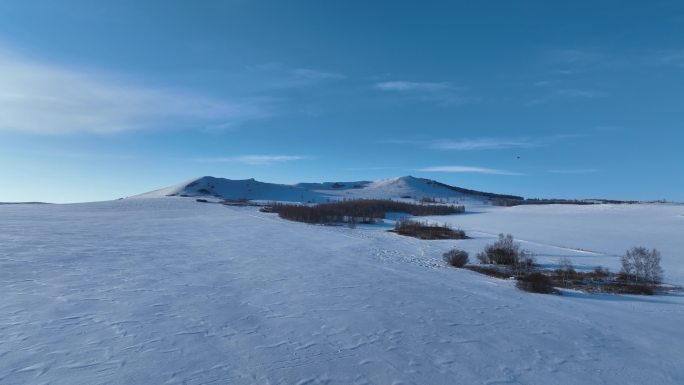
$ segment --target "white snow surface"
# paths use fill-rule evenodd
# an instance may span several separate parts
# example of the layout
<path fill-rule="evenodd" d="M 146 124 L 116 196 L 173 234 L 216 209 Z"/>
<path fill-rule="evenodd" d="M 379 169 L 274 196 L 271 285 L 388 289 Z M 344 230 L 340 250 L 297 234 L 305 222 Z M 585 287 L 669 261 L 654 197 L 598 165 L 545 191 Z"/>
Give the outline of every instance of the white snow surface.
<path fill-rule="evenodd" d="M 680 206 L 534 206 L 482 209 L 479 213 L 431 218 L 436 221 L 448 221 L 465 229 L 475 239 L 460 241 L 423 241 L 386 232 L 387 226 L 327 227 L 285 221 L 251 207 L 231 207 L 176 197 L 64 205 L 7 205 L 0 208 L 0 384 L 492 384 L 684 384 L 684 298 L 681 293 L 649 297 L 581 294 L 567 291 L 561 296 L 532 294 L 516 290 L 514 283 L 444 266 L 440 254 L 454 246 L 474 252 L 493 240 L 497 232 L 511 232 L 541 259 L 568 256 L 579 264 L 601 263 L 615 268 L 616 255 L 632 243 L 662 249 L 667 280 L 682 285 L 684 209 Z"/>

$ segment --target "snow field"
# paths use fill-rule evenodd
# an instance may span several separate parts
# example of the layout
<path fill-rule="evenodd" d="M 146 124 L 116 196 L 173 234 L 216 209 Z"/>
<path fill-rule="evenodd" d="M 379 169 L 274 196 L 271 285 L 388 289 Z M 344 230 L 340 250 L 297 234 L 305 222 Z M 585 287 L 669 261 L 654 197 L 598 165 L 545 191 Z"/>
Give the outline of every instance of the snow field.
<path fill-rule="evenodd" d="M 543 210 L 527 206 L 447 218 L 477 237 L 467 241 L 421 241 L 385 232 L 382 227 L 349 229 L 288 222 L 250 208 L 197 203 L 191 198 L 162 198 L 69 205 L 0 206 L 0 374 L 1 384 L 513 384 L 684 384 L 683 342 L 684 296 L 675 295 L 649 297 L 596 295 L 566 292 L 562 297 L 519 292 L 511 282 L 443 266 L 440 254 L 453 246 L 476 252 L 501 231 L 512 233 L 539 256 L 552 249 L 581 263 L 585 254 L 576 248 L 611 254 L 624 249 L 609 232 L 601 242 L 580 234 L 549 239 L 552 227 Z M 664 252 L 666 278 L 682 284 L 677 272 L 684 262 L 673 253 L 682 241 L 661 232 L 673 223 L 668 210 L 654 210 L 650 215 L 667 217 L 651 242 Z M 631 235 L 627 222 L 593 212 L 572 216 L 574 206 L 556 214 L 558 228 L 609 225 L 622 227 L 615 233 Z M 597 254 L 588 258 L 611 259 L 610 255 Z"/>

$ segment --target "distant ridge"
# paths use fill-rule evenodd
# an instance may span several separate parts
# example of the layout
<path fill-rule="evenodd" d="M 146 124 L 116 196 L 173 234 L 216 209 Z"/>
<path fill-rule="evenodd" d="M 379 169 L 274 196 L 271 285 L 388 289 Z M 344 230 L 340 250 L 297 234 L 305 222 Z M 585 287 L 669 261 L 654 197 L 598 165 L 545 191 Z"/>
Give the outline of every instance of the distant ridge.
<path fill-rule="evenodd" d="M 254 179 L 235 180 L 205 176 L 175 185 L 135 196 L 130 198 L 154 198 L 174 196 L 201 197 L 213 197 L 232 200 L 244 199 L 251 200 L 266 200 L 316 203 L 344 199 L 389 199 L 408 198 L 415 199 L 428 198 L 443 199 L 453 201 L 477 201 L 481 203 L 488 203 L 492 200 L 524 200 L 519 196 L 485 192 L 453 186 L 430 179 L 407 176 L 369 181 L 302 183 L 291 185 L 262 182 Z"/>
<path fill-rule="evenodd" d="M 524 200 L 525 199 L 521 196 L 491 193 L 489 192 L 484 192 L 462 188 L 448 185 L 437 181 L 433 181 L 434 183 L 444 187 L 460 193 L 481 196 L 486 197 L 492 199 L 520 200 Z"/>
<path fill-rule="evenodd" d="M 49 204 L 51 203 L 43 202 L 0 202 L 0 205 L 25 205 L 44 204 Z"/>

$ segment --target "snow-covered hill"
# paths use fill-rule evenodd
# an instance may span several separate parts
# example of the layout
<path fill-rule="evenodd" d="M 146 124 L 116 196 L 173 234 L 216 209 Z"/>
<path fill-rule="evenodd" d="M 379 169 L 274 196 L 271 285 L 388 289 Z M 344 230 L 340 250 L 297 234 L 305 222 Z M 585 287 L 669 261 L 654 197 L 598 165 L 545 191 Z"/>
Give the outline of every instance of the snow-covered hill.
<path fill-rule="evenodd" d="M 581 294 L 567 291 L 561 296 L 532 294 L 518 291 L 512 282 L 444 266 L 440 254 L 454 246 L 475 253 L 494 240 L 498 231 L 511 231 L 544 263 L 568 256 L 579 266 L 596 262 L 616 269 L 617 253 L 635 242 L 662 250 L 667 282 L 684 284 L 683 206 L 633 205 L 490 207 L 464 215 L 431 218 L 461 226 L 473 239 L 457 241 L 424 241 L 389 233 L 381 226 L 355 228 L 318 226 L 286 221 L 254 208 L 195 202 L 192 198 L 167 197 L 66 205 L 2 205 L 0 209 L 0 385 L 159 384 L 431 384 L 684 384 L 684 362 L 681 352 L 684 341 L 684 298 L 679 294 L 650 297 Z"/>
<path fill-rule="evenodd" d="M 426 197 L 433 198 L 445 198 L 453 201 L 487 203 L 492 198 L 509 196 L 487 193 L 450 186 L 433 180 L 408 176 L 372 181 L 343 182 L 303 183 L 288 185 L 260 182 L 253 179 L 241 180 L 234 180 L 205 176 L 173 186 L 135 196 L 134 198 L 154 198 L 168 196 L 211 196 L 228 199 L 272 200 L 283 201 L 310 202 L 322 202 L 346 198 L 356 199 L 361 198 L 392 199 L 401 198 L 409 198 L 418 199 Z"/>
<path fill-rule="evenodd" d="M 198 178 L 173 186 L 135 196 L 132 198 L 155 198 L 173 196 L 211 196 L 226 199 L 239 199 L 262 200 L 308 202 L 319 202 L 324 200 L 324 195 L 298 186 L 268 183 L 257 181 L 253 179 L 235 180 L 206 176 Z"/>

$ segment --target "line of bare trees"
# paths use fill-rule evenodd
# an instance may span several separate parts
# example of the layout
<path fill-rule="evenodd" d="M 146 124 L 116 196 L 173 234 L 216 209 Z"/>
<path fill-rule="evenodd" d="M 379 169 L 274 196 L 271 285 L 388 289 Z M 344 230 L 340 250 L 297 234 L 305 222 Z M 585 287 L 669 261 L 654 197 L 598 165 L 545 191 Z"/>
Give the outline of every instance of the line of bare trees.
<path fill-rule="evenodd" d="M 272 203 L 263 208 L 262 211 L 278 213 L 281 218 L 308 223 L 347 223 L 351 221 L 355 223 L 372 223 L 384 218 L 387 212 L 399 212 L 417 216 L 458 214 L 465 211 L 464 206 L 450 205 L 430 205 L 374 199 L 363 199 L 359 200 L 350 200 L 331 203 L 324 203 L 311 206 L 294 204 Z"/>

